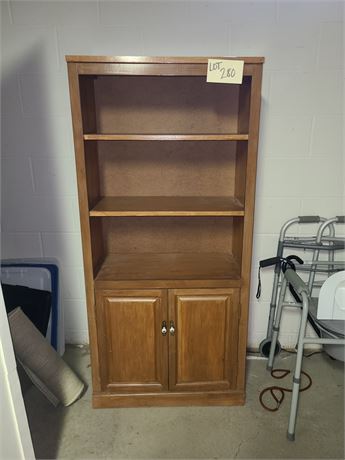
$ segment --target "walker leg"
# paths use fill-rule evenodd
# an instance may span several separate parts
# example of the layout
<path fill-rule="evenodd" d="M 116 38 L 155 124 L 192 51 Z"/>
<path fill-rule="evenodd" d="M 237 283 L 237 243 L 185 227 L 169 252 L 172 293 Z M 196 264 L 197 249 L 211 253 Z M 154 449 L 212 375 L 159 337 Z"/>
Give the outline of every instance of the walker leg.
<path fill-rule="evenodd" d="M 286 279 L 284 277 L 282 284 L 278 302 L 276 315 L 275 320 L 273 326 L 272 340 L 270 350 L 267 366 L 267 371 L 271 371 L 273 367 L 273 363 L 275 355 L 275 351 L 278 338 L 281 318 L 282 315 L 283 303 L 285 296 L 286 291 L 287 283 Z"/>
<path fill-rule="evenodd" d="M 270 338 L 272 337 L 273 327 L 276 311 L 276 303 L 277 299 L 278 287 L 280 272 L 276 269 L 275 268 L 274 276 L 272 294 L 270 305 L 269 319 L 268 322 L 267 334 L 266 338 Z"/>
<path fill-rule="evenodd" d="M 273 327 L 276 311 L 276 306 L 278 294 L 278 290 L 279 280 L 281 272 L 281 264 L 277 263 L 274 270 L 273 286 L 272 291 L 270 304 L 270 308 L 268 324 L 267 331 L 266 339 L 271 340 L 272 337 Z M 278 244 L 276 257 L 282 257 L 283 252 L 284 244 L 281 238 L 284 238 L 281 236 Z"/>
<path fill-rule="evenodd" d="M 308 299 L 303 297 L 303 308 L 300 328 L 299 330 L 298 347 L 297 352 L 295 369 L 293 379 L 293 386 L 289 421 L 287 435 L 288 439 L 292 441 L 295 440 L 295 430 L 297 413 L 299 398 L 299 393 L 301 377 L 301 372 L 303 356 L 304 342 L 307 321 L 308 307 Z"/>

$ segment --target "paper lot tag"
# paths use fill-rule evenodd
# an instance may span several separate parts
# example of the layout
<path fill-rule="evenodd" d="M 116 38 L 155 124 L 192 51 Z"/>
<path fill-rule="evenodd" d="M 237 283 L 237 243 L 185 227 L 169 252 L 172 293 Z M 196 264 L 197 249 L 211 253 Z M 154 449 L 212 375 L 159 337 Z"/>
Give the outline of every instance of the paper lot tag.
<path fill-rule="evenodd" d="M 244 61 L 238 60 L 234 60 L 208 59 L 207 78 L 206 82 L 213 83 L 219 83 L 238 84 L 242 84 L 243 74 Z"/>

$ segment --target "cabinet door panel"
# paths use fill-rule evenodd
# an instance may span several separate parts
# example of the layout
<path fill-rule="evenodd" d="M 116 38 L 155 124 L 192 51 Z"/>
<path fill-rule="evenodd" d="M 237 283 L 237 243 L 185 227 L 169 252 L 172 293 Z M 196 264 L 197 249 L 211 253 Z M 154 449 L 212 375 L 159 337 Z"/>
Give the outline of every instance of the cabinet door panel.
<path fill-rule="evenodd" d="M 122 392 L 160 391 L 167 388 L 168 374 L 167 370 L 168 348 L 168 337 L 161 335 L 162 321 L 167 321 L 166 291 L 102 291 L 97 294 L 96 300 L 97 304 L 97 318 L 101 332 L 100 343 L 100 351 L 103 388 L 111 391 Z"/>
<path fill-rule="evenodd" d="M 238 305 L 239 299 L 238 290 L 234 289 L 224 290 L 212 289 L 214 290 L 177 290 L 171 291 L 169 301 L 169 319 L 173 321 L 175 326 L 175 334 L 169 336 L 169 386 L 171 390 L 184 391 L 210 391 L 234 389 L 236 384 L 237 362 L 238 316 Z"/>

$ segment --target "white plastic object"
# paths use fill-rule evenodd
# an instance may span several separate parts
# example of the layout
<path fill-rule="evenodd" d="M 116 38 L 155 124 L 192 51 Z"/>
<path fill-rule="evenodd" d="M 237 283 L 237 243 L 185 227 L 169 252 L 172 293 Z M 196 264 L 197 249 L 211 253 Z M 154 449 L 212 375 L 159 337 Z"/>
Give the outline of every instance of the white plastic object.
<path fill-rule="evenodd" d="M 341 271 L 334 274 L 327 279 L 322 286 L 320 291 L 318 303 L 317 318 L 325 328 L 321 330 L 321 337 L 324 338 L 331 339 L 335 336 L 342 338 L 345 334 L 345 271 Z M 332 357 L 340 361 L 345 361 L 345 347 L 342 345 L 325 344 L 324 347 L 325 352 Z"/>
<path fill-rule="evenodd" d="M 343 281 L 336 287 L 335 298 L 334 307 L 335 319 L 345 319 L 345 281 Z"/>
<path fill-rule="evenodd" d="M 334 274 L 327 279 L 322 286 L 319 296 L 317 315 L 317 319 L 324 320 L 345 320 L 345 271 L 341 271 Z"/>

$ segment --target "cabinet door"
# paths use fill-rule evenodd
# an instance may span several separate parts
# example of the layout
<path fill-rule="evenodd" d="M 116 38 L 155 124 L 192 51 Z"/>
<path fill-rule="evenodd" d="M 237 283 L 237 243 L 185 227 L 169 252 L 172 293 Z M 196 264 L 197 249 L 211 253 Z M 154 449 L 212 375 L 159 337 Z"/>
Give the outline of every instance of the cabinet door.
<path fill-rule="evenodd" d="M 120 291 L 96 291 L 96 301 L 97 323 L 99 334 L 99 353 L 102 389 L 114 392 L 159 392 L 168 387 L 168 336 L 162 334 L 163 321 L 167 322 L 167 313 L 166 290 Z"/>
<path fill-rule="evenodd" d="M 171 390 L 180 391 L 224 391 L 236 388 L 239 305 L 239 294 L 238 289 L 216 289 L 208 290 L 171 290 L 169 296 L 169 325 L 174 327 L 173 335 L 169 334 L 169 386 Z"/>

